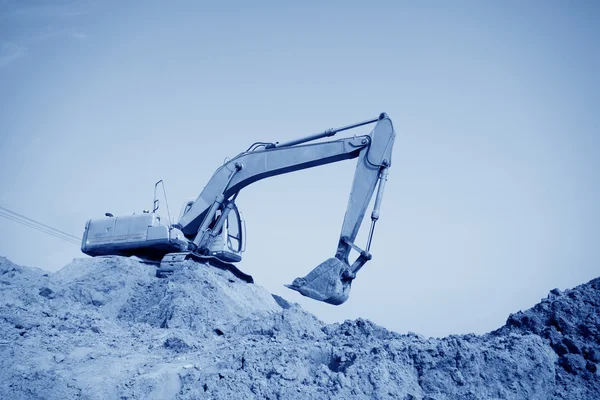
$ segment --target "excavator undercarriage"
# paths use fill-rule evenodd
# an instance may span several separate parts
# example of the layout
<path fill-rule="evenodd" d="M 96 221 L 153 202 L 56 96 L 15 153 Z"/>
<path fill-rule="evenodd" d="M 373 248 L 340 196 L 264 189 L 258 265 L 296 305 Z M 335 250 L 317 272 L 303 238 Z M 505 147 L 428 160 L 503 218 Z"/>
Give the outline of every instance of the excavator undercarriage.
<path fill-rule="evenodd" d="M 156 194 L 160 181 L 155 184 L 154 211 L 131 216 L 115 217 L 108 213 L 105 218 L 87 221 L 82 243 L 82 252 L 92 256 L 122 255 L 139 257 L 149 262 L 158 263 L 157 277 L 166 277 L 176 272 L 181 263 L 189 259 L 228 271 L 246 282 L 253 283 L 252 277 L 240 271 L 233 263 L 241 261 L 241 255 L 245 248 L 245 222 L 235 202 L 240 191 L 246 186 L 265 178 L 353 158 L 358 159 L 353 183 L 335 256 L 324 261 L 304 277 L 297 278 L 287 287 L 313 299 L 336 305 L 342 304 L 348 299 L 353 279 L 364 264 L 373 258 L 369 252 L 376 222 L 379 218 L 381 203 L 389 169 L 395 135 L 392 122 L 384 112 L 379 117 L 284 143 L 258 142 L 218 168 L 197 199 L 184 204 L 177 223 L 173 224 L 169 214 L 168 223 L 163 223 L 157 213 L 159 203 Z M 377 188 L 377 192 L 371 216 L 371 225 L 365 249 L 361 249 L 354 243 L 367 208 Z M 336 133 L 375 123 L 375 127 L 369 134 L 310 144 L 305 143 L 332 136 Z M 350 264 L 349 256 L 352 251 L 359 253 L 357 259 Z"/>
<path fill-rule="evenodd" d="M 254 283 L 254 280 L 252 276 L 244 273 L 233 264 L 214 256 L 206 256 L 190 251 L 185 252 L 171 253 L 164 256 L 156 272 L 156 276 L 160 278 L 167 278 L 176 271 L 185 260 L 192 260 L 199 263 L 207 264 L 213 267 L 231 272 L 236 277 L 248 283 Z"/>

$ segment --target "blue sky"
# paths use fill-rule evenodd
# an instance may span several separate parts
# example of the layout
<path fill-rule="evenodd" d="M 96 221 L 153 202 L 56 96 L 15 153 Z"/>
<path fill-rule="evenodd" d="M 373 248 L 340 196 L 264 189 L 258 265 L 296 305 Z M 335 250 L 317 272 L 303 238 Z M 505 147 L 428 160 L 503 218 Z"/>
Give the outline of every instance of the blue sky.
<path fill-rule="evenodd" d="M 196 198 L 218 165 L 258 140 L 283 141 L 388 113 L 397 131 L 393 163 L 372 248 L 374 259 L 359 273 L 348 302 L 338 308 L 309 301 L 282 287 L 335 253 L 355 163 L 350 161 L 264 180 L 244 189 L 236 202 L 247 218 L 248 248 L 240 267 L 270 291 L 295 301 L 327 322 L 363 317 L 397 331 L 435 335 L 488 331 L 502 325 L 509 313 L 530 307 L 554 287 L 569 288 L 599 275 L 600 119 L 600 7 L 593 1 L 418 2 L 183 2 L 5 1 L 0 3 L 0 205 L 79 236 L 87 219 L 100 217 L 107 211 L 125 215 L 151 207 L 153 182 L 164 178 L 172 215 L 187 199 Z M 82 255 L 77 247 L 4 219 L 0 220 L 0 254 L 20 264 L 55 270 Z"/>

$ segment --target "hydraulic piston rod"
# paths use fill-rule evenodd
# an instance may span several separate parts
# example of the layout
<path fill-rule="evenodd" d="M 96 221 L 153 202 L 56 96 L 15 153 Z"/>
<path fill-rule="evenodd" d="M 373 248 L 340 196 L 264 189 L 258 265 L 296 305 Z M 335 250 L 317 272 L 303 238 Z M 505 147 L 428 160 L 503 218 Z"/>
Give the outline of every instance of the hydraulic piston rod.
<path fill-rule="evenodd" d="M 381 169 L 379 180 L 378 189 L 373 210 L 371 216 L 371 225 L 368 238 L 366 247 L 366 251 L 369 252 L 370 250 L 373 235 L 376 222 L 379 218 L 380 214 L 381 203 L 383 198 L 383 194 L 388 175 L 389 167 L 385 167 Z"/>
<path fill-rule="evenodd" d="M 270 144 L 266 146 L 267 149 L 271 148 L 275 148 L 288 147 L 307 142 L 327 137 L 333 136 L 339 132 L 370 124 L 377 122 L 379 118 L 372 119 L 356 123 L 334 129 L 329 129 L 322 132 L 305 137 L 282 143 Z"/>

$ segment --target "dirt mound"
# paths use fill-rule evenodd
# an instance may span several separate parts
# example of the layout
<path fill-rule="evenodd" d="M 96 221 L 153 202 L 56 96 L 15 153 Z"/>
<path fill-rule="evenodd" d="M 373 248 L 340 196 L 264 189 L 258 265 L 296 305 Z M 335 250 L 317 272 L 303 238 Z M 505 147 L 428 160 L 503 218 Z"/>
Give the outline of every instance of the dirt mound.
<path fill-rule="evenodd" d="M 16 265 L 0 257 L 0 398 L 15 399 L 59 399 L 79 397 L 89 399 L 135 398 L 162 399 L 298 398 L 485 399 L 600 399 L 600 374 L 597 369 L 600 352 L 600 279 L 562 293 L 555 291 L 534 308 L 510 316 L 505 327 L 486 335 L 458 335 L 440 339 L 393 333 L 364 319 L 329 325 L 258 286 L 241 281 L 229 272 L 190 262 L 169 279 L 156 279 L 153 267 L 126 258 L 114 257 L 76 260 L 55 274 Z"/>

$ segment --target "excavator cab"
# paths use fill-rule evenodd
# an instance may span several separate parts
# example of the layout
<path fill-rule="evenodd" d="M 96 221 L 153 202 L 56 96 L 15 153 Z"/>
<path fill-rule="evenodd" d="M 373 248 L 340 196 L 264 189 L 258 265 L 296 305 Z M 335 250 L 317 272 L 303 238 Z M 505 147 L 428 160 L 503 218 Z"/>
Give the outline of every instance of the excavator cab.
<path fill-rule="evenodd" d="M 220 233 L 215 238 L 209 249 L 209 254 L 225 262 L 238 262 L 242 260 L 241 253 L 245 251 L 245 222 L 242 215 L 234 203 L 227 216 Z M 217 212 L 215 219 L 215 224 L 221 216 L 221 212 Z"/>
<path fill-rule="evenodd" d="M 202 254 L 215 257 L 224 262 L 238 262 L 242 259 L 241 255 L 245 250 L 245 222 L 242 215 L 234 201 L 228 201 L 226 205 L 216 210 L 215 213 L 207 227 L 211 234 L 206 236 L 210 238 L 207 244 L 206 242 L 201 250 Z M 192 208 L 194 204 L 194 200 L 189 200 L 182 207 L 179 218 L 181 220 Z"/>

